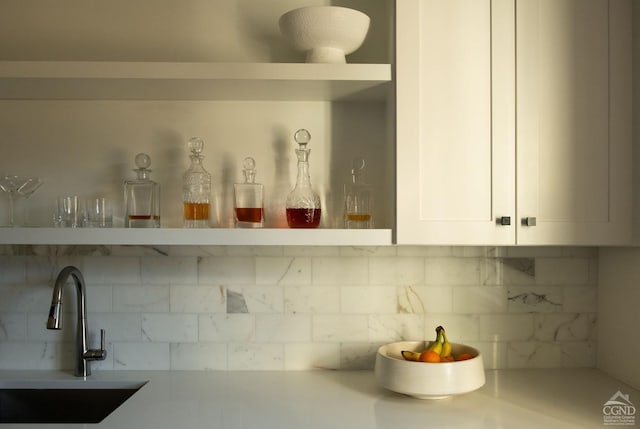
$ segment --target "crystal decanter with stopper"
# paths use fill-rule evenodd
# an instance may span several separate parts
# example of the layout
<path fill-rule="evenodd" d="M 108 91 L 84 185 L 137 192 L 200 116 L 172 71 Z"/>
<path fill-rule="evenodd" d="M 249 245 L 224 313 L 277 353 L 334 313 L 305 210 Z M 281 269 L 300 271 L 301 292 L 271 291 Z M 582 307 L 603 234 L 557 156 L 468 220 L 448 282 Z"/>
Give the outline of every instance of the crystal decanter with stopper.
<path fill-rule="evenodd" d="M 351 181 L 344 186 L 344 227 L 348 229 L 365 229 L 373 227 L 373 219 L 372 215 L 373 203 L 373 195 L 371 186 L 364 182 L 365 159 L 357 158 L 353 160 L 351 172 Z"/>
<path fill-rule="evenodd" d="M 138 153 L 135 158 L 135 162 L 137 169 L 133 170 L 137 175 L 136 179 L 125 181 L 124 187 L 125 209 L 125 215 L 124 219 L 125 227 L 136 228 L 160 228 L 160 185 L 150 179 L 150 169 L 151 161 L 149 156 L 145 153 Z"/>
<path fill-rule="evenodd" d="M 188 147 L 191 153 L 190 156 L 191 164 L 187 171 L 183 174 L 183 202 L 184 224 L 184 228 L 208 228 L 210 215 L 211 175 L 204 168 L 202 164 L 203 156 L 201 155 L 204 144 L 202 138 L 194 137 L 188 141 Z"/>
<path fill-rule="evenodd" d="M 321 215 L 321 203 L 320 198 L 316 192 L 312 189 L 310 181 L 308 160 L 310 152 L 306 147 L 312 137 L 306 129 L 301 129 L 295 132 L 294 138 L 299 147 L 295 151 L 298 159 L 297 166 L 297 178 L 295 188 L 288 194 L 286 202 L 286 217 L 289 228 L 315 228 L 319 226 Z"/>
<path fill-rule="evenodd" d="M 237 227 L 244 228 L 258 228 L 263 226 L 264 219 L 263 196 L 263 185 L 255 182 L 256 171 L 255 168 L 255 160 L 250 157 L 246 157 L 243 162 L 244 183 L 238 183 L 234 184 L 234 198 L 235 222 Z"/>

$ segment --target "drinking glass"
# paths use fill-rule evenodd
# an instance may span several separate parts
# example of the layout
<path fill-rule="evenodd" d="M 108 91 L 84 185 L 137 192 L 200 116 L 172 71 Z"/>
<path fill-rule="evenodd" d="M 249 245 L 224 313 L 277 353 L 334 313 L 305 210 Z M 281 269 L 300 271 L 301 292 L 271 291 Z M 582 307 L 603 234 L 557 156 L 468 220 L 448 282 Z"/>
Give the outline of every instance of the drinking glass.
<path fill-rule="evenodd" d="M 26 208 L 20 221 L 16 224 L 15 213 L 15 209 L 16 197 L 22 197 L 26 199 L 31 195 L 44 183 L 43 180 L 37 177 L 29 177 L 14 175 L 6 175 L 0 179 L 0 189 L 8 194 L 9 199 L 10 215 L 9 223 L 11 227 L 25 225 L 27 216 Z"/>

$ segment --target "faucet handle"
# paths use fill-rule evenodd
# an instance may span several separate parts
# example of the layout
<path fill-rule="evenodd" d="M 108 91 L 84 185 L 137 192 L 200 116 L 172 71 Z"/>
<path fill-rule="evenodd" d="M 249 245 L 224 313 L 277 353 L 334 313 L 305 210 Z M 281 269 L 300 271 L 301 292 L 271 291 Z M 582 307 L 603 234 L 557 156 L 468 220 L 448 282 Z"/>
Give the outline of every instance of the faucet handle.
<path fill-rule="evenodd" d="M 105 329 L 100 329 L 100 350 L 102 351 L 106 351 L 106 347 L 105 346 L 106 342 L 105 338 L 106 336 Z"/>
<path fill-rule="evenodd" d="M 101 328 L 100 333 L 100 349 L 91 349 L 87 350 L 84 354 L 84 358 L 87 360 L 104 360 L 107 354 L 106 345 L 106 337 L 105 330 Z"/>

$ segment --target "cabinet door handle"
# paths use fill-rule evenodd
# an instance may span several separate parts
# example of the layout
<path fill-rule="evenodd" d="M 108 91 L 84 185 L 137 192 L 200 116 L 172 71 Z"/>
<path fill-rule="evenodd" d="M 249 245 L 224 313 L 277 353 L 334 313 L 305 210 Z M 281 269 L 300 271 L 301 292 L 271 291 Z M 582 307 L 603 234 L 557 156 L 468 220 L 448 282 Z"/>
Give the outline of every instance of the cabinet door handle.
<path fill-rule="evenodd" d="M 536 226 L 536 217 L 526 217 L 522 218 L 522 225 L 531 227 Z"/>
<path fill-rule="evenodd" d="M 496 220 L 497 225 L 503 226 L 507 226 L 511 225 L 511 217 L 509 216 L 501 216 L 503 217 L 498 217 Z"/>

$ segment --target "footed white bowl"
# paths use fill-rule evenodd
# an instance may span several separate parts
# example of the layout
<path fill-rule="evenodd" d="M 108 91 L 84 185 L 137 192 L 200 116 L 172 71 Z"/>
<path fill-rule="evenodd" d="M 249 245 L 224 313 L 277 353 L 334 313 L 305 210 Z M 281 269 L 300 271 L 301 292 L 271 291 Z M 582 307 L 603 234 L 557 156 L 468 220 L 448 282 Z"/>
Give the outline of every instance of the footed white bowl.
<path fill-rule="evenodd" d="M 477 349 L 461 344 L 451 343 L 453 354 L 470 353 L 475 357 L 462 361 L 431 363 L 408 361 L 401 356 L 401 351 L 406 350 L 420 352 L 428 346 L 429 341 L 402 341 L 381 346 L 378 350 L 375 363 L 375 376 L 380 385 L 390 390 L 417 398 L 424 399 L 440 399 L 477 390 L 485 384 L 485 375 L 482 357 Z"/>
<path fill-rule="evenodd" d="M 360 47 L 364 41 L 370 25 L 370 18 L 362 12 L 348 8 L 336 6 L 312 6 L 291 10 L 280 17 L 279 24 L 281 32 L 297 50 L 307 52 L 306 63 L 346 63 L 345 55 L 352 53 Z"/>

